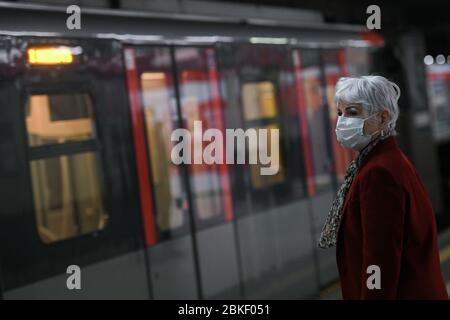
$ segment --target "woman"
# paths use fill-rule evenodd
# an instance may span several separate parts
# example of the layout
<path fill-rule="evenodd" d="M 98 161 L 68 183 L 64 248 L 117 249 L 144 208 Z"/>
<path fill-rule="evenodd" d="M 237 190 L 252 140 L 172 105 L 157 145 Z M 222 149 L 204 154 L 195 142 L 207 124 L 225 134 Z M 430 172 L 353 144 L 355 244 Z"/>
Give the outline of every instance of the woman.
<path fill-rule="evenodd" d="M 423 185 L 414 167 L 399 148 L 395 139 L 395 126 L 399 112 L 397 103 L 400 96 L 400 90 L 397 85 L 380 76 L 364 76 L 355 78 L 341 78 L 336 85 L 335 99 L 338 115 L 336 130 L 337 140 L 342 146 L 359 151 L 358 158 L 349 165 L 344 182 L 340 188 L 333 203 L 322 231 L 319 243 L 320 247 L 327 248 L 337 245 L 337 261 L 344 299 L 449 299 L 441 273 L 434 212 L 431 203 Z"/>

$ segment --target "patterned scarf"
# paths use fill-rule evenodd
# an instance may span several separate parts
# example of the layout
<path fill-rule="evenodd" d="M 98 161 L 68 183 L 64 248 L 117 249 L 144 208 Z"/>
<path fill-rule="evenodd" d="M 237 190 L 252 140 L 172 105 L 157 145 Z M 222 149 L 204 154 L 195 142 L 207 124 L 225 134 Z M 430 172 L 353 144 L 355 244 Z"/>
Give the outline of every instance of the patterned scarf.
<path fill-rule="evenodd" d="M 357 172 L 363 160 L 367 155 L 375 146 L 378 142 L 385 139 L 391 135 L 390 132 L 388 134 L 380 135 L 372 141 L 364 148 L 360 152 L 357 158 L 351 162 L 347 169 L 344 181 L 339 189 L 333 202 L 322 230 L 318 244 L 319 247 L 324 249 L 332 247 L 336 245 L 338 232 L 342 215 L 342 208 L 346 195 Z"/>

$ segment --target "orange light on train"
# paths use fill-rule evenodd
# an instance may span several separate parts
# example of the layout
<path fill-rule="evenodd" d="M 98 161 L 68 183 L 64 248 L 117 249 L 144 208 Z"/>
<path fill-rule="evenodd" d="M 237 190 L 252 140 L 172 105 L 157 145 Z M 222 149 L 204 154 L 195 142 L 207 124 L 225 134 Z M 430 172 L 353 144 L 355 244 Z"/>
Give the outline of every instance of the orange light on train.
<path fill-rule="evenodd" d="M 69 64 L 73 62 L 73 55 L 69 47 L 58 46 L 60 47 L 54 47 L 30 48 L 27 50 L 28 54 L 28 63 L 36 65 L 50 65 L 65 64 Z"/>

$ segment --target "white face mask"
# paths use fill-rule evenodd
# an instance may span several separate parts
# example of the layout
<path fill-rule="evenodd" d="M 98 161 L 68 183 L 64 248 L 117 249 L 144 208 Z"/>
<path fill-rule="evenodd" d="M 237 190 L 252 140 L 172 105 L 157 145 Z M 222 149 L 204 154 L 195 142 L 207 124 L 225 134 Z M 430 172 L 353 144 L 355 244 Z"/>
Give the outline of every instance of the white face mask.
<path fill-rule="evenodd" d="M 377 131 L 370 135 L 364 135 L 363 131 L 364 123 L 367 119 L 371 118 L 377 114 L 374 114 L 364 119 L 353 117 L 338 116 L 335 133 L 336 132 L 337 141 L 343 146 L 347 148 L 358 150 L 358 151 L 364 148 L 371 140 L 373 135 L 379 131 Z"/>

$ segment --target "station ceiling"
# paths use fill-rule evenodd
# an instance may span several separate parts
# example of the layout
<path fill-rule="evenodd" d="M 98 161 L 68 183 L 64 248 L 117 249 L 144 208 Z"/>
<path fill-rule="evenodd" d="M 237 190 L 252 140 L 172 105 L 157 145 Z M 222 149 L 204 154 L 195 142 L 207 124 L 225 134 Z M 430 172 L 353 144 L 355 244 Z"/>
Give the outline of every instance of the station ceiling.
<path fill-rule="evenodd" d="M 324 15 L 325 20 L 329 22 L 339 22 L 363 24 L 367 20 L 366 8 L 370 5 L 375 4 L 380 6 L 382 14 L 382 21 L 388 26 L 394 26 L 399 27 L 405 24 L 431 27 L 440 25 L 444 22 L 449 23 L 450 19 L 449 8 L 450 10 L 450 2 L 447 0 L 419 0 L 399 1 L 377 0 L 379 1 L 357 0 L 340 0 L 336 1 L 322 0 L 229 0 L 224 0 L 227 2 L 256 4 L 320 10 Z"/>
<path fill-rule="evenodd" d="M 377 0 L 379 1 L 361 0 L 339 0 L 335 1 L 317 0 L 224 0 L 228 2 L 241 3 L 247 3 L 272 6 L 279 6 L 303 9 L 313 9 L 321 12 L 325 22 L 365 25 L 366 21 L 369 16 L 366 12 L 368 6 L 374 4 L 378 5 L 381 10 L 381 28 L 380 32 L 386 35 L 391 35 L 404 30 L 416 29 L 421 31 L 425 36 L 427 51 L 431 54 L 446 53 L 450 53 L 450 0 L 419 0 L 399 1 Z"/>

